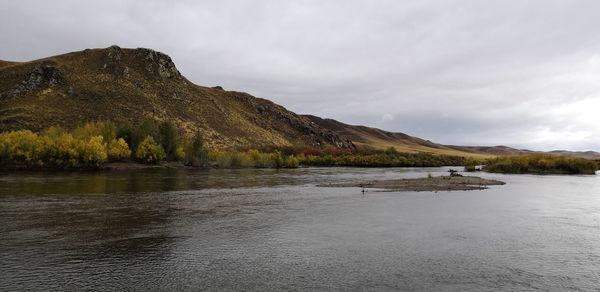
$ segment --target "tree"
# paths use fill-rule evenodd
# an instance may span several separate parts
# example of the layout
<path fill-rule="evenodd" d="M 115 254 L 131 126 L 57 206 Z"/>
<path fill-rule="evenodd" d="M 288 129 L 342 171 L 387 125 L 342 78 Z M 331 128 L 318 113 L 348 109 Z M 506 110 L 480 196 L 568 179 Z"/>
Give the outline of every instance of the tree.
<path fill-rule="evenodd" d="M 144 119 L 141 123 L 137 124 L 132 127 L 131 140 L 128 144 L 132 150 L 133 149 L 135 153 L 141 143 L 146 137 L 151 136 L 154 141 L 160 141 L 159 130 L 158 125 L 155 120 L 151 119 Z"/>
<path fill-rule="evenodd" d="M 144 163 L 151 164 L 158 164 L 160 161 L 165 159 L 166 155 L 162 146 L 158 145 L 155 141 L 151 136 L 146 136 L 146 138 L 140 143 L 138 147 L 135 155 L 138 160 Z"/>
<path fill-rule="evenodd" d="M 121 161 L 126 159 L 130 157 L 131 155 L 131 151 L 128 145 L 124 139 L 122 138 L 118 138 L 120 139 L 113 139 L 108 145 L 108 156 L 109 160 L 114 161 Z"/>
<path fill-rule="evenodd" d="M 120 126 L 116 134 L 116 139 L 122 138 L 127 144 L 130 148 L 132 150 L 138 149 L 137 148 L 138 144 L 133 144 L 133 139 L 134 133 L 132 125 L 128 123 L 124 123 L 121 127 Z"/>
<path fill-rule="evenodd" d="M 159 143 L 163 148 L 166 154 L 166 158 L 169 160 L 175 160 L 177 156 L 177 149 L 179 145 L 179 136 L 176 128 L 173 123 L 168 121 L 164 121 L 158 126 L 159 138 Z"/>
<path fill-rule="evenodd" d="M 203 167 L 208 165 L 209 160 L 209 156 L 208 152 L 204 147 L 204 142 L 200 134 L 196 134 L 190 143 L 186 146 L 184 164 L 191 166 L 198 166 Z"/>
<path fill-rule="evenodd" d="M 103 142 L 103 136 L 95 136 L 86 141 L 79 141 L 78 149 L 80 160 L 84 166 L 98 166 L 107 160 L 107 155 L 106 148 Z"/>

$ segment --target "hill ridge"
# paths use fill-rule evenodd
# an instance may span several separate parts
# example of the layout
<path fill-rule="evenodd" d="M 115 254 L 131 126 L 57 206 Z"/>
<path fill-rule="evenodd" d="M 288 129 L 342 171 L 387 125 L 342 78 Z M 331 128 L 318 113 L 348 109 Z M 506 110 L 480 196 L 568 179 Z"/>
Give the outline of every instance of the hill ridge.
<path fill-rule="evenodd" d="M 320 128 L 304 118 L 268 100 L 254 97 L 250 94 L 196 85 L 182 76 L 169 56 L 163 53 L 146 48 L 124 49 L 117 46 L 99 49 L 88 49 L 0 67 L 0 120 L 4 129 L 30 129 L 38 131 L 44 128 L 56 125 L 71 128 L 87 121 L 100 120 L 112 120 L 120 123 L 131 122 L 145 118 L 173 121 L 186 133 L 202 132 L 209 147 L 220 148 L 301 146 L 314 147 L 326 146 L 353 149 L 354 145 L 349 141 L 341 139 L 333 132 Z"/>
<path fill-rule="evenodd" d="M 343 138 L 351 141 L 360 149 L 383 149 L 389 147 L 394 147 L 400 151 L 411 152 L 424 152 L 431 153 L 464 156 L 471 156 L 482 157 L 516 155 L 542 153 L 556 154 L 591 159 L 600 159 L 600 153 L 593 151 L 573 151 L 557 150 L 545 152 L 520 149 L 502 145 L 494 146 L 467 146 L 449 145 L 441 144 L 399 132 L 392 132 L 372 127 L 347 124 L 334 119 L 317 117 L 317 116 L 307 114 L 303 115 L 314 123 L 324 128 L 335 132 Z"/>
<path fill-rule="evenodd" d="M 406 152 L 424 152 L 450 155 L 487 157 L 495 155 L 513 155 L 536 152 L 503 146 L 468 146 L 444 145 L 402 133 L 397 133 L 360 125 L 350 125 L 331 119 L 325 119 L 311 115 L 299 115 L 271 101 L 242 92 L 225 90 L 219 86 L 207 87 L 194 84 L 181 74 L 170 56 L 161 52 L 145 48 L 124 48 L 115 45 L 105 48 L 87 49 L 24 62 L 15 62 L 0 60 L 0 130 L 29 129 L 36 131 L 52 126 L 73 128 L 89 121 L 110 120 L 119 123 L 130 123 L 146 118 L 172 121 L 187 134 L 202 133 L 208 147 L 229 149 L 233 148 L 314 147 L 334 147 L 351 150 L 360 149 L 380 149 L 391 146 Z M 582 152 L 557 150 L 550 153 L 600 159 L 600 153 L 592 151 Z"/>

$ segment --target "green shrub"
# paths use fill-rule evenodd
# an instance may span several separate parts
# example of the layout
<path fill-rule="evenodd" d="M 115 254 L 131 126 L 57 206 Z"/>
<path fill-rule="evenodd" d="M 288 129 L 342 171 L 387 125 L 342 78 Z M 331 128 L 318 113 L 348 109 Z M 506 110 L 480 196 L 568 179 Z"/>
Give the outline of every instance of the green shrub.
<path fill-rule="evenodd" d="M 299 167 L 300 162 L 298 158 L 292 155 L 293 156 L 287 156 L 284 163 L 284 167 L 287 168 L 295 168 Z"/>
<path fill-rule="evenodd" d="M 180 141 L 179 140 L 179 135 L 177 130 L 173 123 L 169 122 L 170 121 L 166 121 L 161 123 L 158 127 L 159 141 L 165 152 L 168 160 L 175 160 L 177 156 L 177 150 L 179 146 Z"/>
<path fill-rule="evenodd" d="M 186 165 L 204 167 L 209 164 L 209 155 L 208 151 L 204 147 L 204 142 L 200 134 L 196 134 L 190 143 L 187 144 L 185 150 L 184 162 Z"/>
<path fill-rule="evenodd" d="M 149 136 L 153 138 L 153 141 L 160 141 L 159 129 L 158 124 L 155 120 L 151 119 L 145 119 L 140 123 L 136 124 L 131 127 L 131 135 L 130 140 L 128 144 L 135 154 L 137 150 L 143 141 Z"/>
<path fill-rule="evenodd" d="M 138 144 L 134 144 L 133 138 L 134 134 L 134 130 L 130 123 L 126 123 L 119 128 L 116 134 L 116 138 L 119 139 L 123 139 L 132 150 L 138 149 L 137 148 Z"/>
<path fill-rule="evenodd" d="M 266 168 L 273 167 L 273 160 L 271 159 L 271 155 L 267 153 L 263 153 L 255 149 L 251 149 L 246 152 L 246 153 L 250 160 L 253 166 L 253 167 L 260 168 Z"/>

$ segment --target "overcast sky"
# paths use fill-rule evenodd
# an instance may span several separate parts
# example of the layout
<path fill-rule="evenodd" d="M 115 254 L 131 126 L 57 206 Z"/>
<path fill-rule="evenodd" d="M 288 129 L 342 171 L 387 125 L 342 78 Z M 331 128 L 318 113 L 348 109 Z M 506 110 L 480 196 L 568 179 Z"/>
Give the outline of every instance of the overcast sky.
<path fill-rule="evenodd" d="M 440 143 L 470 145 L 503 145 L 540 150 L 559 149 L 584 150 L 600 150 L 600 1 L 521 1 L 446 1 L 187 1 L 52 1 L 0 0 L 0 59 L 22 61 L 73 51 L 116 44 L 122 47 L 149 47 L 169 54 L 184 75 L 197 84 L 208 86 L 220 85 L 229 90 L 245 91 L 274 101 L 298 113 L 307 113 L 414 135 Z"/>

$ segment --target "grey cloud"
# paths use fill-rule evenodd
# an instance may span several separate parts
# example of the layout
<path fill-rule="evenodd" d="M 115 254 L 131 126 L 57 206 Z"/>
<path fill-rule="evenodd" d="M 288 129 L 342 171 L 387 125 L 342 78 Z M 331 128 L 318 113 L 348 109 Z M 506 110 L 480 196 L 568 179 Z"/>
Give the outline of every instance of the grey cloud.
<path fill-rule="evenodd" d="M 595 113 L 600 104 L 600 2 L 596 1 L 385 1 L 60 1 L 24 1 L 4 1 L 0 7 L 0 33 L 3 37 L 0 59 L 27 60 L 92 47 L 104 47 L 115 44 L 125 47 L 151 47 L 171 55 L 181 71 L 191 80 L 202 85 L 221 85 L 228 89 L 245 91 L 277 102 L 294 111 L 334 118 L 353 124 L 365 124 L 408 133 L 442 143 L 491 145 L 498 144 L 537 149 L 568 148 L 575 150 L 600 149 L 600 123 L 596 122 Z"/>

